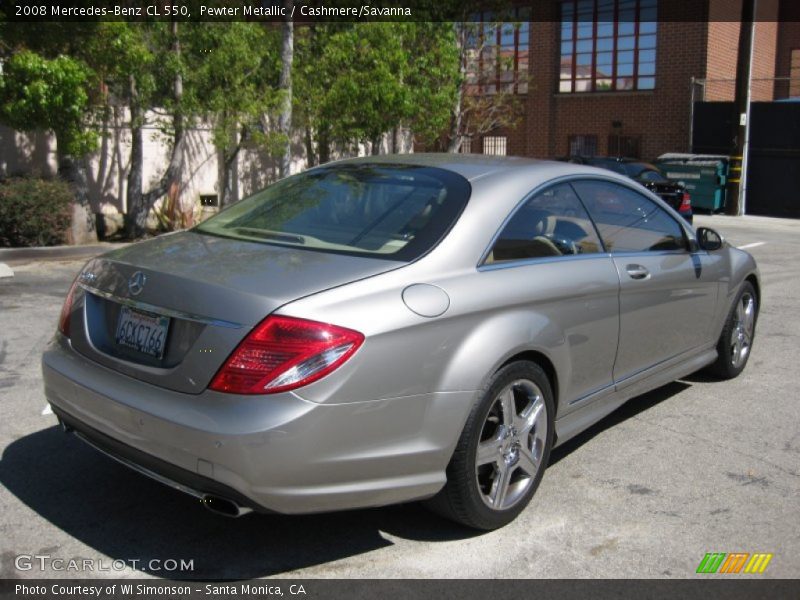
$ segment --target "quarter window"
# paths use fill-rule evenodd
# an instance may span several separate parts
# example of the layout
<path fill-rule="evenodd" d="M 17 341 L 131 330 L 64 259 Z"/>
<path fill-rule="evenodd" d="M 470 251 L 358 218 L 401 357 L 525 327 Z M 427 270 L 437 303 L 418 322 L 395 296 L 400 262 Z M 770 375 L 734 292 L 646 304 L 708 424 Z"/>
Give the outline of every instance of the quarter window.
<path fill-rule="evenodd" d="M 572 184 L 588 210 L 599 232 L 606 249 L 611 252 L 629 252 L 679 250 L 686 250 L 683 228 L 665 211 L 650 199 L 626 187 L 609 182 L 591 181 L 579 181 Z"/>
<path fill-rule="evenodd" d="M 568 184 L 559 184 L 534 196 L 517 211 L 506 225 L 494 245 L 486 262 L 493 263 L 534 258 L 596 253 L 603 251 L 599 239 L 589 217 L 577 196 Z"/>

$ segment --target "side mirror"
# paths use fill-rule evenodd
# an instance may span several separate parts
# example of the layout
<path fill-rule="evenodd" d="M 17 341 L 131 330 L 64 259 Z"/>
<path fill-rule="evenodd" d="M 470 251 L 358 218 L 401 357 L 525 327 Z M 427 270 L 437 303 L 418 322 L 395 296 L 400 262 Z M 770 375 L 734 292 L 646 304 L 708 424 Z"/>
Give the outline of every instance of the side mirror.
<path fill-rule="evenodd" d="M 723 238 L 719 233 L 712 229 L 704 227 L 697 228 L 697 242 L 701 249 L 708 251 L 712 251 L 719 250 L 723 244 Z"/>

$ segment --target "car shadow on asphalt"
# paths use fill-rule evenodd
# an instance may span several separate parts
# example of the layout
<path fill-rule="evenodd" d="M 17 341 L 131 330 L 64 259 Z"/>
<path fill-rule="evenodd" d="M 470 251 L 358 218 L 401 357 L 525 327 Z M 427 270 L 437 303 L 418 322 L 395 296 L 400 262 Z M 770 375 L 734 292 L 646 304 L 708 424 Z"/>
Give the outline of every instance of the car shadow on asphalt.
<path fill-rule="evenodd" d="M 250 514 L 236 520 L 219 516 L 202 509 L 199 501 L 135 473 L 89 447 L 56 426 L 18 439 L 6 447 L 0 462 L 0 482 L 22 502 L 56 527 L 107 557 L 106 566 L 116 559 L 144 568 L 149 574 L 177 579 L 247 579 L 278 574 L 310 566 L 321 565 L 393 545 L 381 532 L 402 538 L 423 541 L 442 541 L 474 537 L 480 533 L 436 517 L 418 504 L 314 515 L 288 516 L 273 514 Z M 152 559 L 194 560 L 192 572 L 154 572 L 145 568 Z M 15 554 L 48 554 L 67 559 L 49 538 L 31 542 L 31 548 L 14 548 Z M 7 551 L 3 554 L 0 578 L 18 577 Z M 345 576 L 333 563 L 327 572 L 318 576 Z M 68 576 L 86 576 L 92 573 L 63 573 Z"/>
<path fill-rule="evenodd" d="M 642 395 L 632 398 L 608 416 L 553 450 L 550 457 L 549 465 L 554 465 L 604 431 L 640 414 L 691 387 L 689 383 L 682 381 L 673 381 L 661 387 Z"/>
<path fill-rule="evenodd" d="M 311 566 L 330 565 L 319 577 L 347 576 L 346 568 L 339 569 L 335 561 L 393 545 L 386 535 L 418 541 L 444 541 L 470 538 L 482 534 L 439 518 L 417 503 L 336 513 L 295 516 L 251 514 L 238 519 L 225 518 L 204 510 L 196 500 L 133 472 L 53 426 L 19 439 L 7 446 L 0 461 L 0 482 L 29 508 L 73 538 L 107 556 L 106 567 L 116 559 L 150 574 L 175 579 L 204 579 L 225 580 L 248 579 L 279 574 Z M 553 451 L 551 465 L 565 457 L 606 429 L 640 413 L 689 387 L 686 383 L 675 382 L 634 399 L 597 424 Z M 62 555 L 55 539 L 32 541 L 30 548 L 14 548 L 14 554 L 45 554 L 64 559 L 76 558 Z M 152 560 L 193 560 L 192 571 L 160 571 L 147 568 Z M 17 577 L 10 552 L 3 552 L 0 578 Z M 69 576 L 91 576 L 91 573 L 64 573 Z"/>

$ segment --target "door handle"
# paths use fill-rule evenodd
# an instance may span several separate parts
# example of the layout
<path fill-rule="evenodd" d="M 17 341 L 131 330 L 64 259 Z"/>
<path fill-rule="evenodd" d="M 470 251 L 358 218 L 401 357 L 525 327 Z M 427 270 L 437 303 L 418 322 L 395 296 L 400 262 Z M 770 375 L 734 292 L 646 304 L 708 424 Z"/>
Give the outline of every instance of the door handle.
<path fill-rule="evenodd" d="M 649 278 L 650 274 L 647 268 L 641 265 L 637 264 L 630 264 L 626 266 L 626 270 L 628 274 L 632 279 L 641 280 Z"/>

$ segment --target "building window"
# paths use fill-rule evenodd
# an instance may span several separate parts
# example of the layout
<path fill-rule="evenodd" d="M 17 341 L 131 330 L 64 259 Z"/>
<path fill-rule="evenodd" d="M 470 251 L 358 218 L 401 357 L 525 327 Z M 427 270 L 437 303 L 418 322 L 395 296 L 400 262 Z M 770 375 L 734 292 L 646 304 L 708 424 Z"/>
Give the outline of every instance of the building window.
<path fill-rule="evenodd" d="M 507 153 L 507 140 L 506 136 L 487 136 L 483 138 L 483 155 L 492 155 L 505 156 Z"/>
<path fill-rule="evenodd" d="M 496 94 L 498 91 L 523 94 L 528 92 L 528 76 L 530 33 L 530 7 L 517 7 L 510 10 L 509 21 L 499 22 L 492 19 L 496 16 L 491 12 L 484 12 L 474 17 L 473 22 L 463 24 L 467 28 L 466 53 L 466 92 L 473 95 Z"/>
<path fill-rule="evenodd" d="M 465 154 L 470 154 L 472 151 L 472 137 L 468 135 L 464 135 L 461 139 L 460 153 Z"/>
<path fill-rule="evenodd" d="M 615 134 L 611 134 L 608 138 L 608 156 L 635 158 L 640 158 L 640 138 L 637 136 L 631 136 Z"/>
<path fill-rule="evenodd" d="M 561 35 L 559 91 L 563 93 L 644 90 L 651 90 L 655 88 L 657 22 L 657 0 L 561 0 Z"/>
<path fill-rule="evenodd" d="M 789 97 L 800 97 L 800 48 L 791 50 L 790 65 L 790 74 Z"/>
<path fill-rule="evenodd" d="M 569 156 L 593 156 L 597 155 L 597 136 L 593 135 L 571 135 L 568 140 L 569 150 Z"/>

